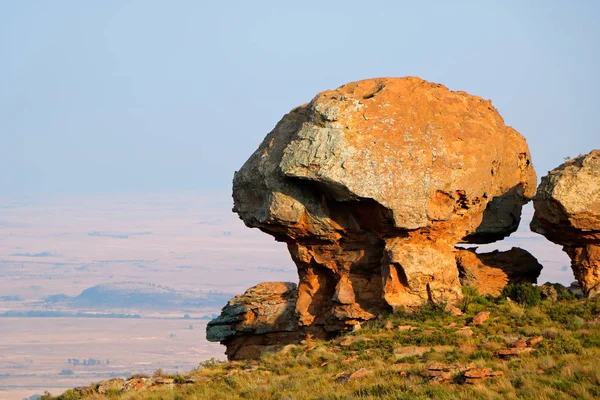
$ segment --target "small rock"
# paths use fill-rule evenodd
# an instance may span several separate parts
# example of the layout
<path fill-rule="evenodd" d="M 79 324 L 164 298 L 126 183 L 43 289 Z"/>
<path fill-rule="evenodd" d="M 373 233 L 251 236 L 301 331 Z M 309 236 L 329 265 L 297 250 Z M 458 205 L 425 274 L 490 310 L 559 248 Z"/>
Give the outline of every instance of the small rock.
<path fill-rule="evenodd" d="M 490 314 L 491 313 L 487 311 L 483 311 L 479 313 L 473 318 L 472 324 L 475 325 L 479 325 L 483 323 L 489 318 Z"/>
<path fill-rule="evenodd" d="M 343 380 L 344 379 L 348 376 L 349 376 L 347 372 L 345 371 L 343 372 L 341 372 L 335 375 L 335 378 L 339 380 Z"/>
<path fill-rule="evenodd" d="M 345 380 L 346 381 L 350 381 L 361 378 L 372 373 L 373 372 L 364 368 L 361 368 L 348 376 Z"/>
<path fill-rule="evenodd" d="M 307 353 L 315 349 L 317 347 L 313 344 L 312 344 L 306 348 L 303 352 L 302 354 L 305 356 Z"/>
<path fill-rule="evenodd" d="M 397 329 L 401 331 L 411 331 L 415 329 L 412 325 L 402 325 L 397 327 Z"/>
<path fill-rule="evenodd" d="M 387 321 L 385 327 L 385 329 L 389 330 L 393 330 L 394 326 L 392 322 L 391 321 Z"/>
<path fill-rule="evenodd" d="M 464 372 L 464 376 L 466 377 L 466 384 L 473 384 L 486 378 L 503 375 L 503 371 L 494 371 L 490 368 L 472 368 Z"/>
<path fill-rule="evenodd" d="M 358 356 L 355 356 L 342 360 L 342 364 L 348 364 L 352 362 L 357 360 L 358 358 Z"/>
<path fill-rule="evenodd" d="M 457 323 L 455 322 L 453 322 L 447 325 L 448 328 L 453 328 L 457 326 Z"/>
<path fill-rule="evenodd" d="M 320 367 L 323 367 L 329 364 L 328 363 L 326 360 L 325 363 L 324 361 L 321 365 L 320 363 Z"/>
<path fill-rule="evenodd" d="M 429 382 L 431 384 L 436 383 L 440 383 L 448 381 L 452 379 L 452 372 L 433 370 L 426 370 L 428 371 L 423 371 L 419 374 L 423 377 L 427 377 L 432 378 Z"/>
<path fill-rule="evenodd" d="M 454 316 L 458 316 L 463 315 L 463 313 L 460 309 L 453 305 L 449 304 L 446 305 L 445 311 L 449 313 Z"/>
<path fill-rule="evenodd" d="M 531 347 L 532 347 L 541 342 L 542 340 L 543 342 L 543 336 L 536 336 L 527 340 L 527 344 Z"/>
<path fill-rule="evenodd" d="M 399 358 L 403 358 L 423 355 L 426 352 L 430 350 L 430 347 L 418 346 L 405 346 L 403 347 L 397 348 L 394 352 L 395 356 Z"/>
<path fill-rule="evenodd" d="M 530 352 L 533 351 L 533 348 L 527 347 L 515 347 L 515 348 L 503 350 L 495 351 L 494 355 L 502 358 L 521 355 L 521 354 L 525 354 Z"/>
<path fill-rule="evenodd" d="M 356 336 L 352 336 L 345 338 L 341 343 L 340 341 L 340 346 L 345 347 L 347 347 L 355 343 L 357 343 L 363 341 L 370 341 L 371 339 L 366 337 Z"/>
<path fill-rule="evenodd" d="M 513 348 L 514 347 L 519 348 L 528 347 L 528 341 L 524 339 L 520 339 L 511 344 Z"/>

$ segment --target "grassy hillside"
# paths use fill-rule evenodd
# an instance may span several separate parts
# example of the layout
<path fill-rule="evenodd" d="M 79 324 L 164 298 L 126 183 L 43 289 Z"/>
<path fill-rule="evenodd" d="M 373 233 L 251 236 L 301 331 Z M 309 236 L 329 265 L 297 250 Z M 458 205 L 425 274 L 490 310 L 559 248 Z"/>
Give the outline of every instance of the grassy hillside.
<path fill-rule="evenodd" d="M 440 309 L 428 307 L 414 313 L 400 312 L 383 316 L 371 322 L 358 331 L 329 342 L 307 340 L 304 344 L 287 346 L 279 353 L 266 354 L 258 361 L 220 363 L 209 360 L 187 375 L 166 376 L 128 381 L 127 385 L 132 386 L 137 382 L 146 389 L 122 389 L 125 382 L 113 381 L 65 392 L 59 399 L 332 399 L 378 398 L 391 399 L 561 399 L 565 398 L 600 399 L 600 299 L 576 300 L 568 292 L 558 292 L 558 300 L 540 300 L 539 288 L 521 286 L 508 289 L 500 299 L 483 298 L 467 288 L 465 299 L 458 307 L 464 311 L 463 315 L 454 316 Z M 479 325 L 477 320 L 485 318 L 485 311 L 490 313 L 488 318 Z M 506 294 L 515 300 L 506 300 Z"/>

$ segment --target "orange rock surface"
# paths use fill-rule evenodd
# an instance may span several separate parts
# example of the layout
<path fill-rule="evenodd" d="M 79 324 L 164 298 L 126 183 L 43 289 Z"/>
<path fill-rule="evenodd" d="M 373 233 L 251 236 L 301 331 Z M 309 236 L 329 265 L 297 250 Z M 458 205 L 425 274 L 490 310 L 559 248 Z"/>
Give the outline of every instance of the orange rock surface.
<path fill-rule="evenodd" d="M 461 282 L 462 286 L 471 286 L 476 288 L 480 294 L 485 295 L 499 296 L 503 288 L 508 284 L 527 282 L 532 283 L 537 283 L 537 279 L 541 272 L 542 266 L 531 254 L 522 249 L 513 247 L 509 250 L 503 252 L 497 251 L 479 254 L 472 250 L 462 249 L 457 249 L 455 254 Z"/>

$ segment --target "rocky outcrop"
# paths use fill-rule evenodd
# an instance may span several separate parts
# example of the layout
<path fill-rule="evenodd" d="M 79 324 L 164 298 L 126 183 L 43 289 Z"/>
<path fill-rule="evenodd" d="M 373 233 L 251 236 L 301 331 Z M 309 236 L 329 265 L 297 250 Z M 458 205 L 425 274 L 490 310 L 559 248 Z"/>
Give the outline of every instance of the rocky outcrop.
<path fill-rule="evenodd" d="M 477 253 L 472 249 L 457 249 L 456 256 L 456 260 L 459 271 L 460 282 L 464 286 L 471 286 L 477 289 L 480 294 L 485 295 L 499 296 L 503 288 L 509 284 L 529 282 L 527 283 L 536 283 L 542 269 L 542 265 L 528 252 L 522 249 L 514 247 L 507 251 L 495 251 L 488 253 Z"/>
<path fill-rule="evenodd" d="M 526 142 L 520 134 L 506 125 L 490 101 L 416 78 L 408 77 L 363 80 L 320 93 L 310 103 L 294 109 L 283 118 L 233 178 L 234 209 L 247 226 L 258 228 L 286 244 L 299 272 L 298 297 L 294 309 L 299 330 L 311 327 L 316 332 L 336 332 L 351 328 L 391 308 L 413 308 L 428 303 L 456 303 L 462 296 L 454 250 L 456 243 L 489 243 L 507 236 L 517 229 L 522 206 L 534 195 L 536 178 Z"/>
<path fill-rule="evenodd" d="M 564 250 L 571 259 L 573 272 L 585 293 L 590 296 L 597 296 L 600 292 L 600 150 L 595 150 L 587 154 L 566 162 L 543 177 L 534 200 L 535 213 L 531 225 L 532 230 L 543 235 L 552 242 L 562 245 Z"/>
<path fill-rule="evenodd" d="M 269 283 L 262 283 L 247 290 L 244 294 L 231 299 L 223 309 L 221 315 L 210 322 L 207 327 L 207 340 L 224 344 L 227 348 L 226 354 L 231 360 L 240 359 L 255 358 L 266 350 L 278 350 L 283 344 L 296 343 L 303 339 L 307 332 L 303 329 L 299 329 L 295 310 L 298 293 L 296 283 L 272 282 Z"/>

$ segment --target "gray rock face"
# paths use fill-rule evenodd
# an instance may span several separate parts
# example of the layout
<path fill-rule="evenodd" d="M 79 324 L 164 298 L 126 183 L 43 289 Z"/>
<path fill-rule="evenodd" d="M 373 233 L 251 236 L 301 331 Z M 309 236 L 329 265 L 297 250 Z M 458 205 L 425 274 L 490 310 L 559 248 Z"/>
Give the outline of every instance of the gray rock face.
<path fill-rule="evenodd" d="M 594 150 L 588 154 L 566 162 L 543 177 L 534 199 L 535 214 L 531 224 L 532 230 L 543 235 L 551 241 L 561 245 L 572 261 L 572 267 L 576 278 L 580 283 L 584 292 L 590 296 L 594 296 L 600 293 L 600 150 Z"/>

